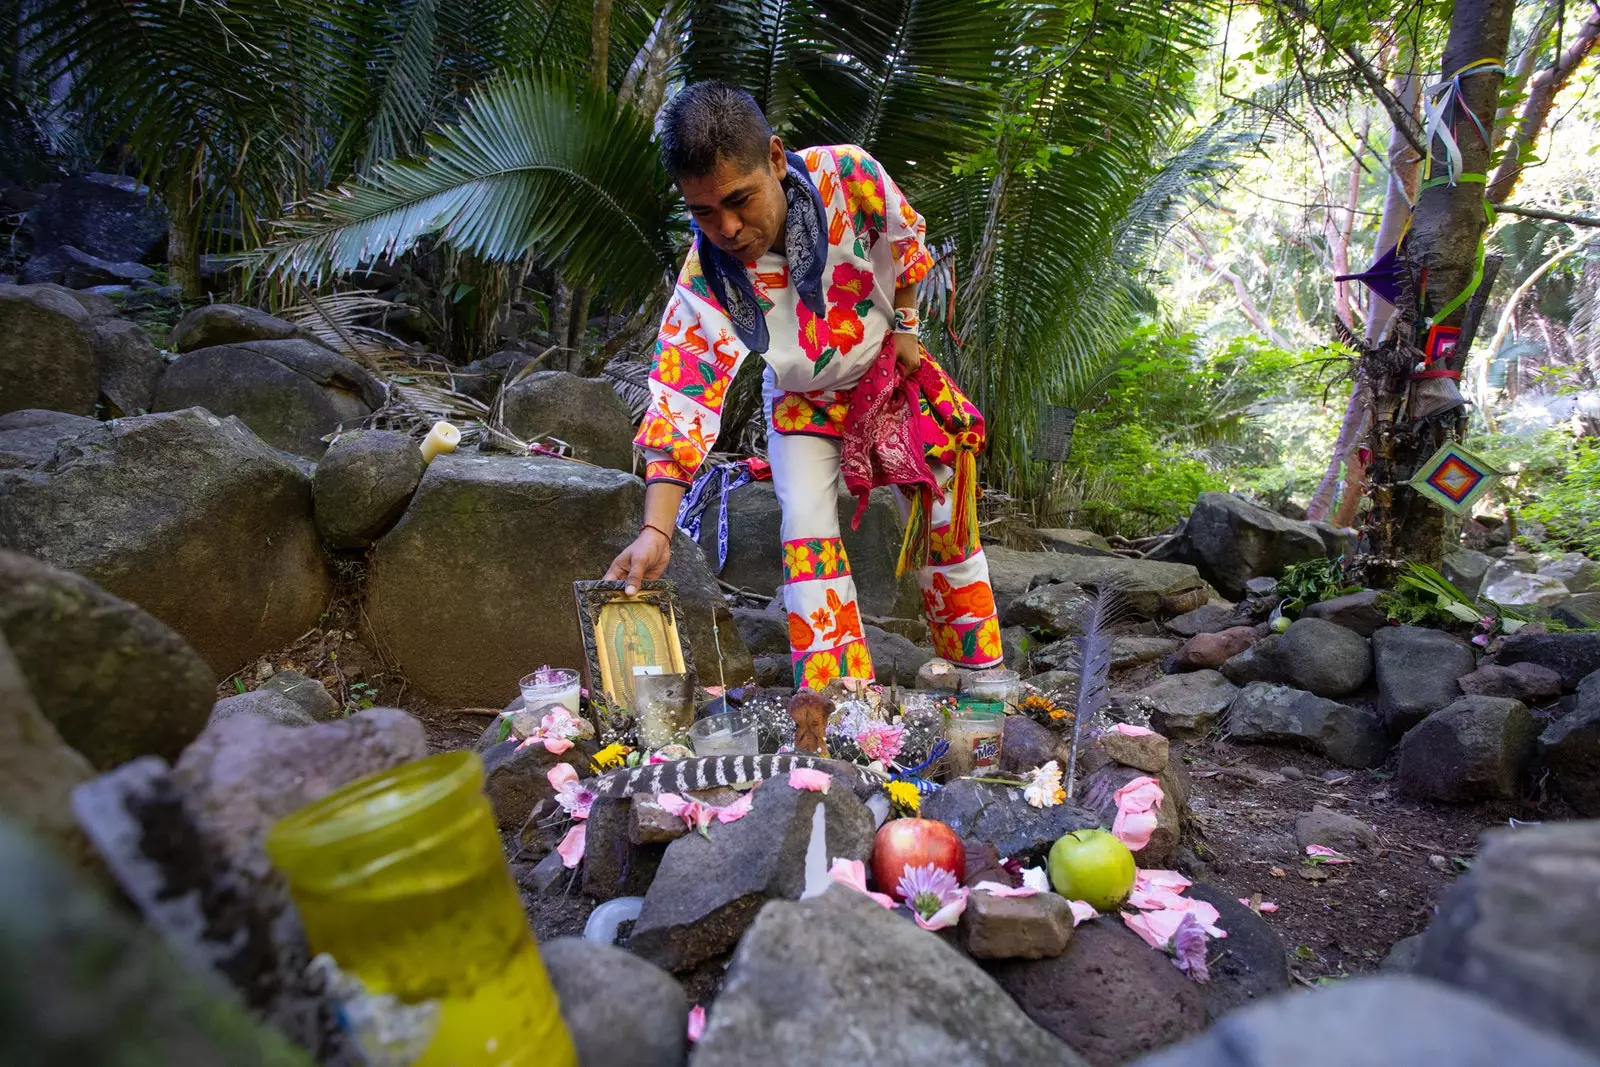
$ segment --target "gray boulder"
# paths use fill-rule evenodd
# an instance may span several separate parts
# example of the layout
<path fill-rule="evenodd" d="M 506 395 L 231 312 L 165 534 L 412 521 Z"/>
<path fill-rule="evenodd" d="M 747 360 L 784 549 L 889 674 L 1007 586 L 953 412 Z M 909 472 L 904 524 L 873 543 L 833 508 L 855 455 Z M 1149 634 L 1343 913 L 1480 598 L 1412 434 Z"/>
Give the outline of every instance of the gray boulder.
<path fill-rule="evenodd" d="M 1165 625 L 1168 630 L 1186 638 L 1223 631 L 1238 625 L 1239 621 L 1235 608 L 1223 602 L 1212 602 L 1166 621 Z"/>
<path fill-rule="evenodd" d="M 261 442 L 241 423 L 194 409 L 100 423 L 59 444 L 53 456 L 27 469 L 0 470 L 0 545 L 77 572 L 111 593 L 139 605 L 182 635 L 218 674 L 226 674 L 264 652 L 281 648 L 316 624 L 328 601 L 330 583 L 313 525 L 309 481 L 285 456 Z"/>
<path fill-rule="evenodd" d="M 1174 780 L 1173 766 L 1169 763 L 1167 770 L 1155 776 L 1162 790 L 1162 802 L 1156 809 L 1157 823 L 1146 844 L 1133 852 L 1136 863 L 1141 869 L 1163 869 L 1171 867 L 1181 839 L 1185 805 L 1187 798 L 1186 779 L 1182 785 Z M 1118 813 L 1114 793 L 1147 773 L 1139 769 L 1112 763 L 1085 774 L 1085 769 L 1080 766 L 1080 780 L 1077 794 L 1082 805 L 1098 815 L 1097 826 L 1112 826 Z"/>
<path fill-rule="evenodd" d="M 561 1004 L 562 1017 L 577 1049 L 580 1067 L 682 1067 L 688 1052 L 686 1020 L 690 1006 L 682 988 L 671 975 L 624 950 L 575 937 L 561 937 L 539 945 L 540 956 Z"/>
<path fill-rule="evenodd" d="M 1052 758 L 1058 743 L 1057 735 L 1047 728 L 1022 715 L 1009 715 L 1003 721 L 1000 768 L 1003 772 L 1022 773 L 1041 766 Z"/>
<path fill-rule="evenodd" d="M 1219 911 L 1218 926 L 1229 934 L 1225 939 L 1211 941 L 1208 947 L 1209 982 L 1204 985 L 1209 1020 L 1213 1022 L 1227 1013 L 1285 991 L 1291 986 L 1283 941 L 1265 919 L 1239 901 L 1237 896 L 1201 882 L 1194 882 L 1184 895 L 1211 904 Z"/>
<path fill-rule="evenodd" d="M 1325 620 L 1355 632 L 1363 637 L 1370 637 L 1375 631 L 1388 625 L 1387 616 L 1377 603 L 1382 594 L 1378 591 L 1368 589 L 1308 605 L 1304 613 L 1306 617 Z"/>
<path fill-rule="evenodd" d="M 1311 812 L 1300 815 L 1296 820 L 1294 833 L 1296 844 L 1302 852 L 1310 845 L 1321 845 L 1345 853 L 1359 852 L 1376 844 L 1376 834 L 1370 825 L 1352 816 L 1317 805 Z"/>
<path fill-rule="evenodd" d="M 331 692 L 319 681 L 293 669 L 284 669 L 276 672 L 260 685 L 260 689 L 274 691 L 281 694 L 294 703 L 315 721 L 327 721 L 345 716 L 344 710 Z"/>
<path fill-rule="evenodd" d="M 314 340 L 310 334 L 291 323 L 250 307 L 231 304 L 208 304 L 192 309 L 174 325 L 168 336 L 169 347 L 175 352 L 186 353 L 210 347 L 244 344 L 249 342 L 297 339 Z"/>
<path fill-rule="evenodd" d="M 166 368 L 166 360 L 137 323 L 125 319 L 110 318 L 95 321 L 90 328 L 90 341 L 97 361 L 100 393 L 113 417 L 142 414 L 150 410 L 157 384 Z"/>
<path fill-rule="evenodd" d="M 1529 704 L 1558 697 L 1561 693 L 1561 678 L 1554 670 L 1531 663 L 1522 663 L 1506 666 L 1485 663 L 1469 674 L 1457 680 L 1464 694 L 1510 698 Z"/>
<path fill-rule="evenodd" d="M 255 1021 L 229 990 L 214 977 L 199 975 L 153 934 L 68 870 L 58 856 L 9 822 L 0 819 L 0 1018 L 0 1061 L 9 1064 L 227 1064 L 236 1067 L 311 1067 L 313 1060 L 276 1031 Z"/>
<path fill-rule="evenodd" d="M 1235 685 L 1242 686 L 1262 681 L 1276 682 L 1284 680 L 1285 676 L 1277 654 L 1282 635 L 1268 634 L 1247 649 L 1228 658 L 1219 669 L 1220 673 Z"/>
<path fill-rule="evenodd" d="M 254 715 L 274 724 L 291 727 L 312 726 L 317 721 L 295 702 L 281 693 L 264 688 L 222 699 L 216 703 L 210 716 L 209 723 L 218 723 L 240 715 Z"/>
<path fill-rule="evenodd" d="M 49 720 L 42 714 L 4 637 L 0 633 L 0 816 L 26 831 L 38 835 L 82 865 L 91 857 L 88 844 L 72 818 L 70 803 L 71 790 L 94 775 L 87 760 L 64 741 Z"/>
<path fill-rule="evenodd" d="M 62 245 L 50 257 L 59 268 L 61 284 L 74 289 L 86 289 L 101 286 L 123 285 L 148 281 L 155 275 L 152 269 L 138 262 L 111 260 L 96 256 L 69 245 Z"/>
<path fill-rule="evenodd" d="M 502 394 L 502 417 L 508 429 L 522 439 L 554 438 L 572 446 L 574 457 L 604 467 L 631 472 L 634 468 L 633 425 L 629 410 L 606 379 L 588 379 L 560 371 L 541 371 L 530 374 L 507 387 Z"/>
<path fill-rule="evenodd" d="M 1069 583 L 1091 592 L 1108 583 L 1116 590 L 1120 608 L 1128 614 L 1144 619 L 1164 619 L 1184 614 L 1206 604 L 1213 595 L 1195 568 L 1187 564 L 1117 557 L 1106 558 L 1057 554 L 1043 554 L 1056 562 L 1045 574 L 1035 576 L 1030 584 L 1037 586 L 1046 582 Z"/>
<path fill-rule="evenodd" d="M 379 430 L 357 430 L 338 435 L 318 461 L 313 482 L 315 517 L 318 532 L 332 548 L 357 549 L 368 547 L 392 527 L 404 511 L 423 476 L 425 465 L 418 442 L 406 434 Z"/>
<path fill-rule="evenodd" d="M 841 489 L 837 501 L 843 542 L 856 585 L 863 614 L 911 618 L 922 614 L 923 602 L 914 574 L 897 579 L 894 573 L 902 541 L 903 527 L 892 489 L 882 488 L 874 492 L 858 531 L 850 529 L 857 502 Z M 719 577 L 738 588 L 767 592 L 782 583 L 781 508 L 770 481 L 750 483 L 728 495 L 730 537 L 727 558 Z M 717 547 L 717 524 L 714 510 L 702 524 L 700 544 L 707 558 L 715 562 Z"/>
<path fill-rule="evenodd" d="M 885 684 L 893 682 L 903 685 L 911 685 L 922 667 L 934 658 L 933 650 L 918 646 L 904 636 L 867 624 L 863 630 L 873 661 L 876 677 Z"/>
<path fill-rule="evenodd" d="M 1033 631 L 1046 640 L 1081 634 L 1091 612 L 1093 601 L 1090 595 L 1076 585 L 1064 582 L 1046 584 L 1031 590 L 1008 606 L 1002 618 L 1005 626 L 1021 626 Z"/>
<path fill-rule="evenodd" d="M 95 173 L 63 180 L 30 210 L 25 225 L 36 250 L 52 251 L 66 244 L 98 258 L 114 261 L 145 261 L 163 249 L 168 227 L 166 212 L 146 187 L 125 176 Z"/>
<path fill-rule="evenodd" d="M 650 885 L 629 944 L 632 951 L 671 971 L 685 970 L 731 949 L 770 899 L 797 900 L 807 888 L 808 853 L 815 852 L 830 864 L 836 858 L 865 861 L 871 854 L 875 827 L 872 815 L 850 790 L 836 785 L 825 793 L 793 789 L 781 778 L 765 782 L 755 790 L 751 811 L 737 821 L 712 825 L 707 836 L 689 833 L 668 845 L 658 873 Z M 819 828 L 826 839 L 819 852 L 810 845 Z M 819 807 L 825 812 L 820 821 L 814 814 Z"/>
<path fill-rule="evenodd" d="M 1524 705 L 1517 701 L 1497 697 L 1467 696 L 1432 714 L 1407 733 L 1400 743 L 1398 781 L 1401 791 L 1408 795 L 1452 803 L 1463 803 L 1487 799 L 1514 799 L 1518 794 L 1521 779 L 1536 746 L 1538 727 Z"/>
<path fill-rule="evenodd" d="M 1429 714 L 1455 701 L 1462 694 L 1456 680 L 1476 669 L 1476 659 L 1471 646 L 1464 640 L 1442 631 L 1410 626 L 1400 626 L 1381 629 L 1372 636 L 1372 649 L 1379 696 L 1378 707 L 1391 731 L 1398 734 L 1410 729 Z"/>
<path fill-rule="evenodd" d="M 1113 914 L 1077 926 L 1064 954 L 1049 959 L 1000 961 L 989 968 L 990 974 L 1034 1022 L 1049 1031 L 1093 1065 L 1116 1065 L 1203 1031 L 1208 1013 L 1204 987 L 1183 976 L 1163 953 L 1153 951 Z"/>
<path fill-rule="evenodd" d="M 152 410 L 164 412 L 200 406 L 219 416 L 236 416 L 271 446 L 314 459 L 326 450 L 325 436 L 345 426 L 355 427 L 384 402 L 384 387 L 361 366 L 312 341 L 289 339 L 247 342 L 203 348 L 185 354 L 167 368 L 156 389 Z"/>
<path fill-rule="evenodd" d="M 1546 633 L 1519 633 L 1502 638 L 1492 658 L 1495 663 L 1508 666 L 1520 663 L 1531 663 L 1551 669 L 1560 675 L 1564 690 L 1574 691 L 1581 681 L 1600 668 L 1600 632 Z"/>
<path fill-rule="evenodd" d="M 1485 582 L 1481 595 L 1485 600 L 1511 608 L 1550 608 L 1558 605 L 1570 597 L 1570 592 L 1564 584 L 1555 578 L 1547 575 L 1534 573 L 1513 573 L 1495 580 L 1491 571 L 1491 580 Z"/>
<path fill-rule="evenodd" d="M 1069 803 L 1037 809 L 1027 804 L 1021 789 L 981 783 L 959 778 L 922 800 L 921 817 L 946 823 L 963 839 L 975 839 L 991 843 L 1001 856 L 1020 858 L 1028 865 L 1040 864 L 1057 839 L 1074 830 L 1093 828 L 1100 825 L 1099 814 Z"/>
<path fill-rule="evenodd" d="M 0 550 L 0 627 L 40 709 L 64 739 L 101 771 L 148 753 L 172 759 L 204 728 L 214 699 L 215 675 L 177 633 L 141 609 L 114 596 L 88 580 L 25 555 Z"/>
<path fill-rule="evenodd" d="M 731 611 L 740 637 L 753 655 L 788 655 L 790 651 L 789 637 L 784 613 L 780 611 L 734 607 Z"/>
<path fill-rule="evenodd" d="M 869 1063 L 879 1067 L 927 1067 L 931 1064 L 960 1064 L 966 1067 L 1087 1067 L 1086 1060 L 1028 1019 L 1000 987 L 958 951 L 858 893 L 837 885 L 813 900 L 767 903 L 738 947 L 722 991 L 709 1014 L 708 1027 L 693 1056 L 694 1067 L 800 1067 Z"/>
<path fill-rule="evenodd" d="M 1200 494 L 1184 532 L 1190 552 L 1207 579 L 1227 596 L 1238 597 L 1245 593 L 1245 583 L 1255 576 L 1280 576 L 1285 566 L 1327 556 L 1327 548 L 1319 532 L 1308 523 L 1289 520 L 1227 493 L 1209 492 Z"/>
<path fill-rule="evenodd" d="M 1575 594 L 1600 590 L 1600 564 L 1576 552 L 1570 552 L 1539 566 L 1538 574 L 1559 580 L 1567 590 Z"/>
<path fill-rule="evenodd" d="M 557 459 L 462 453 L 442 456 L 430 464 L 406 513 L 373 550 L 367 578 L 368 617 L 376 635 L 413 684 L 454 706 L 500 706 L 521 676 L 537 665 L 578 666 L 585 659 L 573 606 L 571 582 L 603 576 L 613 557 L 635 537 L 642 512 L 643 483 L 627 474 Z M 717 676 L 717 647 L 712 632 L 712 612 L 717 614 L 726 683 L 736 686 L 751 677 L 754 668 L 719 589 L 696 545 L 680 534 L 666 578 L 676 583 L 681 611 L 680 632 L 686 637 L 702 682 Z"/>
<path fill-rule="evenodd" d="M 975 959 L 1038 959 L 1061 955 L 1069 942 L 1073 928 L 1073 919 L 1068 901 L 1056 893 L 1040 893 L 1026 897 L 1002 897 L 987 891 L 969 893 L 967 906 L 961 918 L 958 933 L 963 949 Z"/>
<path fill-rule="evenodd" d="M 1250 742 L 1274 742 L 1298 744 L 1320 753 L 1339 765 L 1361 768 L 1379 766 L 1387 759 L 1391 746 L 1379 715 L 1364 708 L 1352 707 L 1293 688 L 1265 683 L 1253 683 L 1241 691 L 1227 711 L 1227 732 L 1232 739 Z"/>
<path fill-rule="evenodd" d="M 580 741 L 572 748 L 558 755 L 537 744 L 524 747 L 515 738 L 493 743 L 492 738 L 498 735 L 498 722 L 491 722 L 480 742 L 485 778 L 484 792 L 489 801 L 500 829 L 509 832 L 522 829 L 541 802 L 550 801 L 554 795 L 554 788 L 548 780 L 548 773 L 559 763 L 571 764 L 582 779 L 591 776 L 590 760 L 598 748 L 593 741 Z M 590 833 L 594 835 L 595 827 L 591 824 Z"/>
<path fill-rule="evenodd" d="M 1093 531 L 1063 528 L 1051 528 L 1034 530 L 1045 550 L 1069 554 L 1096 556 L 1114 556 L 1109 543 L 1105 538 Z"/>
<path fill-rule="evenodd" d="M 1548 1035 L 1565 1035 L 1593 1053 L 1600 1052 L 1600 1018 L 1593 1009 L 1600 997 L 1600 929 L 1593 921 L 1595 870 L 1600 867 L 1600 821 L 1552 823 L 1488 831 L 1472 867 L 1441 900 L 1437 916 L 1425 932 L 1416 967 L 1417 973 L 1473 993 L 1479 1012 L 1489 1011 L 1488 1004 L 1517 1016 Z M 1559 1062 L 1524 1046 L 1498 1062 L 1541 1063 Z"/>
<path fill-rule="evenodd" d="M 1471 549 L 1459 549 L 1448 554 L 1443 558 L 1440 569 L 1442 575 L 1467 597 L 1475 599 L 1479 594 L 1490 568 L 1495 562 L 1494 558 L 1482 552 Z"/>
<path fill-rule="evenodd" d="M 1136 1062 L 1133 1067 L 1390 1067 L 1409 1064 L 1448 1065 L 1452 1067 L 1504 1067 L 1511 1064 L 1537 1064 L 1541 1067 L 1596 1067 L 1597 1061 L 1573 1044 L 1523 1022 L 1489 1001 L 1457 992 L 1435 982 L 1408 976 L 1373 976 L 1341 981 L 1307 993 L 1278 997 L 1227 1016 L 1199 1038 Z"/>
<path fill-rule="evenodd" d="M 1550 769 L 1560 791 L 1581 815 L 1592 818 L 1600 817 L 1600 670 L 1580 683 L 1573 709 L 1545 728 L 1539 739 L 1539 749 L 1545 763 Z"/>
<path fill-rule="evenodd" d="M 32 466 L 50 459 L 61 442 L 98 425 L 96 419 L 43 409 L 26 409 L 0 414 L 0 470 Z"/>
<path fill-rule="evenodd" d="M 1600 592 L 1588 592 L 1574 595 L 1552 610 L 1552 618 L 1571 628 L 1580 629 L 1589 629 L 1600 628 Z M 0 453 L 0 463 L 4 463 L 4 456 Z"/>
<path fill-rule="evenodd" d="M 1336 698 L 1346 696 L 1362 688 L 1372 674 L 1372 657 L 1366 639 L 1353 631 L 1323 619 L 1307 617 L 1294 621 L 1280 637 L 1276 652 L 1277 660 L 1284 677 L 1290 684 L 1320 696 Z"/>
<path fill-rule="evenodd" d="M 1185 739 L 1203 736 L 1208 733 L 1237 696 L 1240 690 L 1217 671 L 1202 670 L 1191 673 L 1164 677 L 1138 691 L 1138 696 L 1151 702 L 1154 706 L 1151 716 L 1151 727 L 1169 738 Z"/>
<path fill-rule="evenodd" d="M 46 409 L 88 416 L 94 414 L 99 390 L 99 372 L 89 334 L 91 317 L 73 297 L 53 287 L 0 285 L 0 377 L 6 384 L 0 392 L 0 414 L 27 409 Z"/>

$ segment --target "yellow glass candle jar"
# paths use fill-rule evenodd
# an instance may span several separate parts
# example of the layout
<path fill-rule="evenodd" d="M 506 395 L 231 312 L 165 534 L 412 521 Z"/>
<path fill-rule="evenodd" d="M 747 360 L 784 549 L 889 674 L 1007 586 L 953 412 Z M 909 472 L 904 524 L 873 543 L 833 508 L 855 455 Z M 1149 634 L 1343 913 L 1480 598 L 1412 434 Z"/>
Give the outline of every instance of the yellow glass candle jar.
<path fill-rule="evenodd" d="M 415 1067 L 576 1067 L 577 1057 L 523 912 L 483 789 L 482 761 L 471 752 L 452 752 L 423 759 L 355 782 L 283 819 L 269 833 L 266 850 L 287 878 L 313 953 L 329 953 L 341 970 L 360 979 L 369 994 L 388 994 L 411 1006 L 431 1002 L 438 1006 L 436 1027 Z"/>

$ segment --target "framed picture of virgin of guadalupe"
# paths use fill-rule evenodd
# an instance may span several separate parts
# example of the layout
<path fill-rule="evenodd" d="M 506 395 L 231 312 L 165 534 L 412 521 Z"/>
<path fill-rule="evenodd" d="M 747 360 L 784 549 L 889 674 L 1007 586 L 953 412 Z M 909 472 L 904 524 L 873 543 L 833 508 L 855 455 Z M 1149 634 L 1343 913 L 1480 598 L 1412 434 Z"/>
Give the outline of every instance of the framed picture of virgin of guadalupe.
<path fill-rule="evenodd" d="M 573 582 L 579 625 L 586 656 L 586 683 L 591 693 L 603 695 L 609 704 L 634 709 L 634 679 L 642 674 L 693 674 L 692 659 L 678 629 L 680 613 L 673 583 L 664 579 L 643 581 L 636 596 L 626 596 L 624 580 Z"/>

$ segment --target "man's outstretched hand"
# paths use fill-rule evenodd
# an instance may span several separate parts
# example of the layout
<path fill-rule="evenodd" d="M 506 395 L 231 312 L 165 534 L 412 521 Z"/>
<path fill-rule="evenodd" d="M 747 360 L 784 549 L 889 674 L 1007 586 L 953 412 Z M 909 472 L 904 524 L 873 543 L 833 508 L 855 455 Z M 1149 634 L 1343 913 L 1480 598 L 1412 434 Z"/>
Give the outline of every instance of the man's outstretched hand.
<path fill-rule="evenodd" d="M 629 597 L 636 594 L 642 581 L 658 579 L 665 573 L 671 557 L 671 542 L 664 534 L 652 528 L 643 528 L 634 541 L 616 557 L 605 575 L 605 580 L 626 580 L 625 592 Z"/>
<path fill-rule="evenodd" d="M 922 360 L 920 343 L 916 334 L 896 333 L 894 339 L 896 359 L 902 376 L 909 378 L 917 372 Z"/>

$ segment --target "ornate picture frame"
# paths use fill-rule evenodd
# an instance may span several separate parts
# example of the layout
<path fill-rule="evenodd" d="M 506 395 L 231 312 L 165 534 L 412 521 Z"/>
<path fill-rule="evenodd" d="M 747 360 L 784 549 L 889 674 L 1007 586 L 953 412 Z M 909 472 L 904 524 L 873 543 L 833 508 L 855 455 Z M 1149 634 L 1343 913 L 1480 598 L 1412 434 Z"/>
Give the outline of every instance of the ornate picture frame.
<path fill-rule="evenodd" d="M 691 653 L 679 630 L 680 611 L 673 582 L 666 580 L 644 580 L 635 596 L 626 596 L 624 580 L 574 581 L 573 585 L 579 626 L 585 653 L 585 683 L 591 694 L 602 694 L 611 705 L 633 709 L 632 667 L 656 668 L 661 673 L 694 674 Z"/>

